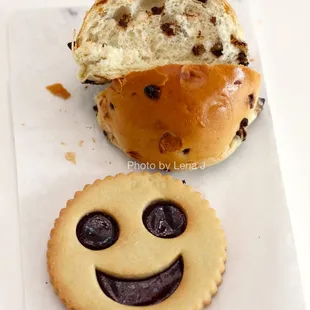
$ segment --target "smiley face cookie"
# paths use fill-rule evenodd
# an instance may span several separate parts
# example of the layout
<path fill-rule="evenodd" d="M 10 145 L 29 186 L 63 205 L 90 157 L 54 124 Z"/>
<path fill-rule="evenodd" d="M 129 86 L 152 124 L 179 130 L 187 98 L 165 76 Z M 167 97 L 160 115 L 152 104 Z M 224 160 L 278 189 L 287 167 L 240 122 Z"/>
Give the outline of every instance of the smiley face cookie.
<path fill-rule="evenodd" d="M 47 257 L 49 274 L 56 293 L 70 310 L 105 310 L 137 309 L 143 305 L 152 310 L 197 310 L 210 303 L 225 270 L 226 244 L 223 230 L 214 210 L 209 207 L 209 203 L 198 193 L 178 180 L 160 174 L 132 173 L 127 175 L 120 174 L 114 177 L 109 177 L 86 186 L 82 192 L 77 192 L 73 200 L 69 201 L 66 208 L 62 210 L 59 217 L 55 222 L 48 245 Z"/>

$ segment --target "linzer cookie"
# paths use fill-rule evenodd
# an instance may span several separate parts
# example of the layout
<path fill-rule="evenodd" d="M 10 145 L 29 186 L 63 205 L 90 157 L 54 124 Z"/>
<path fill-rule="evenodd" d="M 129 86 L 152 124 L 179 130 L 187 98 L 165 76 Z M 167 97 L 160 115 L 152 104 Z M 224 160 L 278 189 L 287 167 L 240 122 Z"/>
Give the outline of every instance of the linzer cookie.
<path fill-rule="evenodd" d="M 209 203 L 198 193 L 181 181 L 160 174 L 132 173 L 127 175 L 120 174 L 114 177 L 109 177 L 86 186 L 82 192 L 77 192 L 73 200 L 68 201 L 66 208 L 62 210 L 51 233 L 47 254 L 49 275 L 55 290 L 68 309 L 83 310 L 114 310 L 131 309 L 143 306 L 156 310 L 188 310 L 200 309 L 211 302 L 212 295 L 216 294 L 218 285 L 222 280 L 222 274 L 225 270 L 226 250 L 226 243 L 223 230 L 214 210 L 209 207 Z"/>

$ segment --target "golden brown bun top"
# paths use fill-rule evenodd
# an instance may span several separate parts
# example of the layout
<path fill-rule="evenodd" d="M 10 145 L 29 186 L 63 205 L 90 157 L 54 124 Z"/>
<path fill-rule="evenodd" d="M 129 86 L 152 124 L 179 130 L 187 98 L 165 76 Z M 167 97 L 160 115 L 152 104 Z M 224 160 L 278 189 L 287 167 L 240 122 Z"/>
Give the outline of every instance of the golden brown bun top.
<path fill-rule="evenodd" d="M 250 122 L 254 120 L 259 112 L 257 106 L 258 93 L 261 80 L 260 74 L 244 66 L 226 65 L 168 65 L 147 71 L 131 73 L 124 78 L 113 81 L 110 87 L 98 96 L 99 108 L 103 122 L 113 136 L 114 143 L 132 157 L 145 162 L 165 162 L 176 163 L 210 161 L 218 162 L 228 155 L 237 131 L 239 130 L 241 121 L 245 118 Z"/>

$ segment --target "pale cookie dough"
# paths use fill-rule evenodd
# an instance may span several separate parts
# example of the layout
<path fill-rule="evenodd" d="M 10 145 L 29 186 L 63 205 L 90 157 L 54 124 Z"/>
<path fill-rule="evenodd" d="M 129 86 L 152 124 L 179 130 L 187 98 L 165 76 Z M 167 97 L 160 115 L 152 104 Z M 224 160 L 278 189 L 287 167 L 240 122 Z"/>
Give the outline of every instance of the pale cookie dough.
<path fill-rule="evenodd" d="M 136 309 L 140 306 L 148 306 L 147 310 L 197 310 L 210 303 L 212 297 L 217 291 L 217 286 L 222 282 L 222 274 L 225 270 L 226 246 L 224 232 L 214 210 L 209 207 L 208 201 L 204 200 L 202 195 L 180 181 L 158 173 L 152 174 L 144 172 L 105 178 L 85 187 L 83 191 L 76 193 L 74 199 L 69 201 L 66 208 L 62 210 L 51 233 L 47 254 L 49 274 L 56 293 L 70 310 L 113 310 Z"/>

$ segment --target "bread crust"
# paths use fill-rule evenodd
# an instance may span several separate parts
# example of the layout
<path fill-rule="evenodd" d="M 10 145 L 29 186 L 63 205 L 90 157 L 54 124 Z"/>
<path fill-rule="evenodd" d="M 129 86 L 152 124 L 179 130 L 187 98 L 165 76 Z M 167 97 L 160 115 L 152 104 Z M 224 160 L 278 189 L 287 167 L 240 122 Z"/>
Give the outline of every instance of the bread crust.
<path fill-rule="evenodd" d="M 169 170 L 176 170 L 184 168 L 184 164 L 189 164 L 185 169 L 191 170 L 200 167 L 206 167 L 219 163 L 233 153 L 246 137 L 247 127 L 257 116 L 262 108 L 258 102 L 258 95 L 261 82 L 261 77 L 259 73 L 244 66 L 226 65 L 168 65 L 143 72 L 134 72 L 121 79 L 114 80 L 110 86 L 96 97 L 98 108 L 98 121 L 108 139 L 130 157 L 140 162 L 156 164 L 158 168 L 162 162 L 170 166 Z"/>

